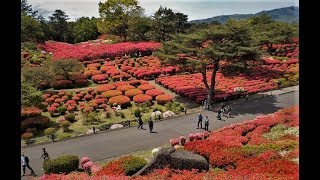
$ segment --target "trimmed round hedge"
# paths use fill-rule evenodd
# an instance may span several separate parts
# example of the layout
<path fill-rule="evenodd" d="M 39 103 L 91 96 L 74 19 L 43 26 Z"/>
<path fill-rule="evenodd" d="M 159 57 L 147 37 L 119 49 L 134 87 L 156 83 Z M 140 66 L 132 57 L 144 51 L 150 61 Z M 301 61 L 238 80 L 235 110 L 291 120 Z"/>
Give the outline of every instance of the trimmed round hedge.
<path fill-rule="evenodd" d="M 155 89 L 155 86 L 148 84 L 145 84 L 138 86 L 138 90 L 139 89 L 143 91 L 146 91 L 151 89 Z"/>
<path fill-rule="evenodd" d="M 66 155 L 53 159 L 48 160 L 44 162 L 43 168 L 46 174 L 54 173 L 55 174 L 65 173 L 69 173 L 73 171 L 78 170 L 79 166 L 79 157 L 75 155 Z"/>
<path fill-rule="evenodd" d="M 122 95 L 122 92 L 118 90 L 111 90 L 109 91 L 103 92 L 102 95 L 103 97 L 108 99 L 112 97 Z"/>
<path fill-rule="evenodd" d="M 153 96 L 151 97 L 155 97 L 159 95 L 163 94 L 165 93 L 161 90 L 155 89 L 149 89 L 151 90 L 147 90 L 145 94 L 148 95 Z"/>
<path fill-rule="evenodd" d="M 67 89 L 72 87 L 73 85 L 72 81 L 70 80 L 57 80 L 59 81 L 55 81 L 51 84 L 54 89 Z"/>
<path fill-rule="evenodd" d="M 27 118 L 32 117 L 40 116 L 42 111 L 40 111 L 42 110 L 36 107 L 25 107 L 27 108 L 22 108 L 21 111 L 21 118 L 23 119 Z"/>
<path fill-rule="evenodd" d="M 131 89 L 135 89 L 135 87 L 131 85 L 122 85 L 124 86 L 119 86 L 115 89 L 123 92 L 130 90 Z"/>
<path fill-rule="evenodd" d="M 156 96 L 156 100 L 158 104 L 162 105 L 172 101 L 173 98 L 171 98 L 173 97 L 167 94 L 164 94 Z"/>
<path fill-rule="evenodd" d="M 152 97 L 148 95 L 143 94 L 139 94 L 133 97 L 133 101 L 137 103 L 143 103 L 149 101 L 149 102 L 152 101 Z"/>
<path fill-rule="evenodd" d="M 112 84 L 102 84 L 104 85 L 100 85 L 96 87 L 96 91 L 99 93 L 101 93 L 107 91 L 116 89 L 116 86 Z"/>
<path fill-rule="evenodd" d="M 121 108 L 125 108 L 129 106 L 130 106 L 130 98 L 126 96 L 122 95 L 118 95 L 120 96 L 115 96 L 110 98 L 108 102 L 110 106 L 111 105 L 112 106 L 114 104 L 121 105 Z"/>
<path fill-rule="evenodd" d="M 139 89 L 132 89 L 127 91 L 126 90 L 125 95 L 132 99 L 133 97 L 139 94 L 143 94 L 143 91 Z"/>
<path fill-rule="evenodd" d="M 27 128 L 36 128 L 37 130 L 44 129 L 48 127 L 49 127 L 49 125 L 50 119 L 48 117 L 44 116 L 40 115 L 42 116 L 32 117 L 28 118 L 24 120 L 21 124 L 21 131 L 24 132 L 25 132 Z"/>

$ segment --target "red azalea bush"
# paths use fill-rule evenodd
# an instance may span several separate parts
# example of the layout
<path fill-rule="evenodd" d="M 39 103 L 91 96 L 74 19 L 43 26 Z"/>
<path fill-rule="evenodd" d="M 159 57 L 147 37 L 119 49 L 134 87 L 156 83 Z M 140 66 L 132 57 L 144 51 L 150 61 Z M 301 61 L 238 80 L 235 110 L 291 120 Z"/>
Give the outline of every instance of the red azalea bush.
<path fill-rule="evenodd" d="M 22 108 L 21 111 L 21 118 L 23 119 L 27 118 L 32 117 L 40 116 L 42 111 L 39 108 L 35 107 L 25 107 L 27 108 Z"/>
<path fill-rule="evenodd" d="M 139 89 L 129 89 L 131 90 L 127 90 L 125 93 L 125 95 L 129 97 L 129 98 L 133 98 L 135 96 L 139 94 L 143 94 L 143 91 Z"/>
<path fill-rule="evenodd" d="M 101 93 L 107 91 L 116 89 L 116 86 L 113 84 L 102 84 L 104 85 L 99 85 L 96 87 L 96 91 L 99 93 Z"/>
<path fill-rule="evenodd" d="M 45 174 L 40 177 L 39 176 L 39 180 L 70 180 L 72 179 L 77 180 L 75 179 L 80 180 L 87 180 L 91 179 L 89 175 L 87 173 L 81 172 L 71 172 L 73 173 L 65 174 Z"/>
<path fill-rule="evenodd" d="M 49 126 L 50 119 L 48 117 L 44 116 L 38 116 L 36 117 L 32 117 L 28 118 L 21 122 L 21 131 L 24 132 L 25 132 L 27 128 L 37 128 L 38 130 L 48 128 L 46 127 L 50 127 Z"/>
<path fill-rule="evenodd" d="M 140 81 L 141 80 L 132 80 L 128 82 L 130 85 L 137 87 L 141 84 Z"/>
<path fill-rule="evenodd" d="M 96 83 L 98 83 L 98 82 L 106 80 L 108 77 L 108 75 L 106 74 L 97 74 L 99 75 L 95 75 L 90 78 Z"/>
<path fill-rule="evenodd" d="M 149 89 L 151 90 L 147 90 L 145 94 L 148 95 L 153 96 L 151 97 L 155 97 L 159 95 L 160 95 L 165 93 L 161 90 L 157 89 Z"/>
<path fill-rule="evenodd" d="M 110 98 L 108 102 L 110 106 L 111 105 L 116 104 L 118 105 L 121 105 L 121 108 L 125 108 L 129 106 L 130 106 L 130 98 L 126 96 L 120 95 L 119 96 L 115 96 Z"/>
<path fill-rule="evenodd" d="M 148 95 L 143 94 L 139 94 L 133 97 L 133 101 L 137 103 L 142 103 L 147 102 L 150 101 L 148 102 L 152 101 L 152 97 Z"/>
<path fill-rule="evenodd" d="M 122 95 L 122 92 L 118 90 L 108 90 L 110 91 L 103 92 L 102 95 L 103 97 L 108 99 L 112 97 Z"/>
<path fill-rule="evenodd" d="M 135 89 L 135 87 L 131 85 L 122 85 L 124 86 L 119 86 L 115 89 L 118 90 L 119 90 L 123 92 L 127 91 L 131 89 Z"/>
<path fill-rule="evenodd" d="M 80 87 L 87 86 L 88 82 L 88 80 L 86 79 L 79 79 L 74 81 L 76 82 L 74 83 L 76 87 Z"/>
<path fill-rule="evenodd" d="M 52 52 L 54 59 L 78 59 L 82 61 L 88 60 L 92 60 L 101 58 L 105 59 L 106 57 L 111 58 L 119 56 L 123 56 L 124 54 L 138 51 L 142 53 L 150 53 L 155 50 L 160 46 L 160 43 L 152 42 L 141 42 L 137 43 L 133 42 L 128 42 L 112 44 L 105 44 L 97 43 L 93 45 L 91 43 L 85 42 L 73 45 L 71 44 L 60 42 L 47 41 L 42 47 L 47 51 Z"/>
<path fill-rule="evenodd" d="M 172 101 L 173 98 L 171 98 L 173 97 L 167 94 L 164 94 L 156 96 L 156 99 L 157 103 L 162 105 Z"/>
<path fill-rule="evenodd" d="M 44 101 L 48 103 L 53 103 L 54 102 L 54 98 L 48 98 Z"/>
<path fill-rule="evenodd" d="M 180 141 L 180 140 L 176 138 L 171 138 L 173 139 L 169 139 L 171 140 L 169 141 L 172 147 L 173 146 L 178 145 Z"/>
<path fill-rule="evenodd" d="M 52 83 L 52 87 L 55 89 L 66 89 L 71 88 L 73 84 L 71 80 L 58 80 L 60 81 L 55 81 Z"/>
<path fill-rule="evenodd" d="M 148 84 L 144 84 L 137 87 L 137 88 L 143 91 L 146 91 L 151 89 L 155 89 L 155 86 Z"/>

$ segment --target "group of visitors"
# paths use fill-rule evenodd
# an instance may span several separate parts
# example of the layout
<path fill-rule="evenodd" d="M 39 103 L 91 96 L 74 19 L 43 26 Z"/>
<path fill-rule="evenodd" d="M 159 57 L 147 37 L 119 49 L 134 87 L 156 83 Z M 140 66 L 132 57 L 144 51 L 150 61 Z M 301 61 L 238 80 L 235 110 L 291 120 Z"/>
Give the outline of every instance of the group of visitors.
<path fill-rule="evenodd" d="M 218 120 L 221 120 L 221 116 L 224 116 L 228 118 L 231 118 L 231 110 L 232 110 L 231 106 L 227 105 L 227 106 L 224 104 L 222 104 L 222 107 L 218 110 L 218 114 L 217 116 Z"/>
<path fill-rule="evenodd" d="M 152 133 L 153 129 L 153 122 L 151 116 L 148 122 L 149 128 L 150 133 Z M 143 122 L 140 114 L 138 122 L 139 123 L 138 130 L 139 128 L 143 129 Z"/>
<path fill-rule="evenodd" d="M 26 166 L 31 172 L 30 175 L 35 175 L 34 171 L 29 164 L 29 159 L 27 155 L 26 157 L 22 151 L 21 156 L 21 163 L 23 170 L 23 175 L 21 176 L 25 176 L 25 170 Z M 40 158 L 40 159 L 44 159 L 44 162 L 50 159 L 49 155 L 45 148 L 42 148 L 42 154 Z"/>
<path fill-rule="evenodd" d="M 226 116 L 227 118 L 231 118 L 231 111 L 232 109 L 230 105 L 228 105 L 222 104 L 221 108 L 218 110 L 217 115 L 217 119 L 220 120 L 222 119 L 221 116 Z M 202 130 L 202 123 L 203 117 L 201 113 L 199 113 L 198 118 L 197 129 L 201 128 Z M 205 125 L 204 129 L 207 131 L 208 131 L 209 121 L 208 115 L 207 117 L 206 115 L 205 121 Z"/>

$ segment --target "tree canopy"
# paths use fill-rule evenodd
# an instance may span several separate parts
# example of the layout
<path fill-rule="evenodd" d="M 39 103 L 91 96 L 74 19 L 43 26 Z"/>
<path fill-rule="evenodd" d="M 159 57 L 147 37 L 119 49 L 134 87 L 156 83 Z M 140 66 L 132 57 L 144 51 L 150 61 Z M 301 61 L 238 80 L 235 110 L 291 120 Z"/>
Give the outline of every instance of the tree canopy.
<path fill-rule="evenodd" d="M 253 40 L 254 38 L 256 44 L 259 45 L 266 45 L 268 49 L 266 50 L 271 54 L 272 52 L 272 46 L 273 44 L 282 43 L 287 43 L 291 41 L 294 36 L 294 31 L 293 26 L 287 23 L 272 20 L 271 16 L 264 14 L 260 16 L 254 17 L 250 19 L 252 31 L 253 33 Z"/>
<path fill-rule="evenodd" d="M 172 35 L 178 33 L 185 33 L 186 31 L 190 26 L 190 24 L 186 21 L 188 20 L 188 16 L 182 13 L 174 13 L 171 8 L 166 8 L 160 7 L 155 13 L 153 17 L 152 24 L 152 30 L 151 35 L 152 33 L 152 39 L 158 41 L 166 41 L 170 40 Z"/>
<path fill-rule="evenodd" d="M 98 31 L 97 24 L 96 26 L 97 20 L 96 18 L 81 17 L 82 18 L 77 19 L 72 30 L 73 32 L 74 41 L 75 43 L 82 42 L 95 39 L 101 34 Z"/>
<path fill-rule="evenodd" d="M 224 25 L 216 25 L 212 26 L 208 29 L 203 29 L 187 35 L 178 34 L 170 41 L 162 43 L 162 47 L 155 54 L 165 63 L 190 65 L 188 66 L 193 67 L 202 73 L 203 77 L 203 82 L 208 92 L 208 102 L 212 101 L 214 96 L 215 78 L 221 61 L 226 61 L 230 63 L 241 62 L 249 60 L 257 59 L 257 47 L 253 46 L 250 30 L 246 21 L 240 21 L 230 20 Z M 206 77 L 208 65 L 213 65 L 212 75 L 209 84 Z M 190 58 L 179 58 L 177 54 L 183 54 L 189 57 L 194 57 L 194 59 Z"/>
<path fill-rule="evenodd" d="M 103 3 L 99 2 L 99 9 L 100 19 L 97 24 L 98 28 L 98 31 L 103 34 L 108 34 L 108 33 L 120 36 L 125 42 L 127 40 L 128 32 L 130 21 L 132 21 L 137 17 L 141 17 L 143 13 L 143 8 L 140 7 L 137 0 L 107 0 L 107 1 Z"/>

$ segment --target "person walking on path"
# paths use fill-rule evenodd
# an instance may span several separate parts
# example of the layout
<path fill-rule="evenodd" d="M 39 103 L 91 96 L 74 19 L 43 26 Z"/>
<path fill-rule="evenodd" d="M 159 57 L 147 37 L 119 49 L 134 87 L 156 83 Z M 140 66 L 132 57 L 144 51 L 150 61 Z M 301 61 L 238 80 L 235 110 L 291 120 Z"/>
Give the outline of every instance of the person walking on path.
<path fill-rule="evenodd" d="M 209 121 L 208 116 L 206 116 L 205 123 L 205 131 L 208 131 Z"/>
<path fill-rule="evenodd" d="M 185 116 L 187 114 L 187 110 L 185 106 L 184 108 L 184 110 Z"/>
<path fill-rule="evenodd" d="M 40 159 L 44 158 L 42 159 L 44 159 L 44 162 L 50 159 L 49 155 L 45 148 L 42 148 L 42 152 L 43 151 Z"/>
<path fill-rule="evenodd" d="M 224 102 L 221 107 L 221 111 L 222 109 L 221 113 L 223 117 L 225 115 L 224 111 L 225 113 L 225 111 L 226 106 Z"/>
<path fill-rule="evenodd" d="M 228 104 L 227 109 L 227 118 L 231 118 L 231 110 L 232 110 L 230 106 Z"/>
<path fill-rule="evenodd" d="M 138 124 L 139 122 L 138 130 L 141 126 L 141 129 L 143 129 L 143 122 L 140 114 L 139 119 Z"/>
<path fill-rule="evenodd" d="M 149 121 L 148 121 L 150 133 L 152 132 L 153 128 L 153 122 L 151 118 L 151 116 Z"/>
<path fill-rule="evenodd" d="M 198 118 L 198 122 L 197 129 L 199 129 L 199 123 L 202 130 L 202 118 L 203 118 L 201 114 L 202 113 L 199 113 Z"/>
<path fill-rule="evenodd" d="M 217 116 L 218 120 L 221 120 L 221 116 L 222 110 L 220 108 L 218 111 L 218 115 Z"/>
<path fill-rule="evenodd" d="M 21 153 L 21 164 L 23 168 L 23 175 L 21 176 L 25 176 L 25 167 L 26 167 L 31 171 L 30 175 L 34 175 L 35 174 L 32 168 L 30 167 L 29 162 L 29 158 L 28 157 L 23 154 L 25 153 Z"/>

